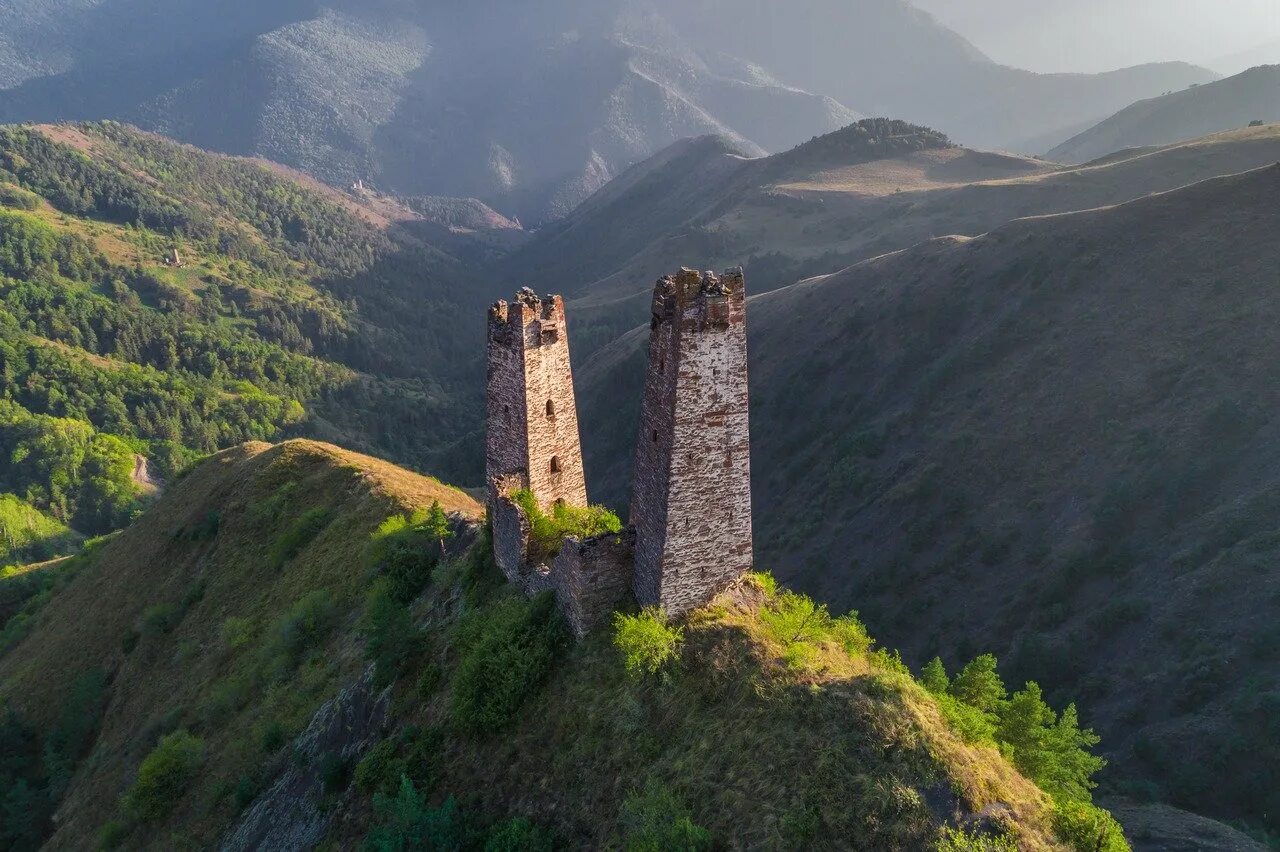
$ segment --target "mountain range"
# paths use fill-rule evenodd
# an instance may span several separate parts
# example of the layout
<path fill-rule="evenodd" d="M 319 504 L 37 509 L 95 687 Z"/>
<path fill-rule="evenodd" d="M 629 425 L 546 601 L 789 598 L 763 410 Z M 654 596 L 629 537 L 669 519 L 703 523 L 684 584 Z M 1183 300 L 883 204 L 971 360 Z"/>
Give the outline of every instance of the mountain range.
<path fill-rule="evenodd" d="M 1097 125 L 1060 144 L 1045 155 L 1047 159 L 1069 163 L 1084 162 L 1122 150 L 1169 144 L 1256 123 L 1280 123 L 1280 64 L 1255 67 L 1229 78 L 1134 103 Z"/>
<path fill-rule="evenodd" d="M 867 114 L 891 115 L 937 126 L 969 145 L 1042 150 L 1140 98 L 1212 79 L 1212 72 L 1175 62 L 1096 75 L 1041 75 L 1000 66 L 904 0 L 810 0 L 786 6 L 713 0 L 556 0 L 533 7 L 507 0 L 459 5 L 393 0 L 325 3 L 297 0 L 265 6 L 237 0 L 214 7 L 185 0 L 161 5 L 154 0 L 17 0 L 0 11 L 0 120 L 12 122 L 120 118 L 217 151 L 266 156 L 341 186 L 360 181 L 402 194 L 475 197 L 531 224 L 562 215 L 627 167 L 683 137 L 718 133 L 751 155 L 780 151 Z"/>

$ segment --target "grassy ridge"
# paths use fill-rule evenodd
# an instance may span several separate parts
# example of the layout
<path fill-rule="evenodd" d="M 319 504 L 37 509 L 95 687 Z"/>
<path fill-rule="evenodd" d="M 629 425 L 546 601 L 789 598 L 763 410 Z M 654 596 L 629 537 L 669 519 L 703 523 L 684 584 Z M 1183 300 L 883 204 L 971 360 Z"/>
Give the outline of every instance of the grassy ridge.
<path fill-rule="evenodd" d="M 773 847 L 962 848 L 982 825 L 1030 849 L 1062 848 L 1055 802 L 1019 772 L 993 740 L 966 737 L 893 654 L 876 649 L 855 616 L 833 619 L 811 601 L 755 576 L 682 623 L 670 652 L 644 671 L 629 671 L 609 630 L 572 645 L 550 599 L 526 600 L 499 580 L 485 536 L 469 552 L 444 513 L 478 517 L 479 507 L 463 494 L 388 464 L 309 441 L 271 447 L 257 444 L 218 454 L 181 479 L 137 524 L 94 549 L 29 615 L 23 638 L 0 657 L 0 701 L 13 709 L 16 727 L 6 729 L 32 758 L 18 767 L 30 789 L 61 803 L 54 846 L 83 846 L 91 836 L 122 848 L 172 848 L 178 841 L 212 845 L 271 793 L 271 782 L 293 766 L 289 744 L 321 705 L 373 664 L 390 688 L 386 739 L 366 752 L 324 751 L 305 767 L 303 784 L 285 795 L 314 802 L 335 848 L 393 848 L 406 838 L 468 849 L 506 838 L 521 848 L 631 846 L 739 842 Z M 64 743 L 61 776 L 37 756 L 53 741 Z M 69 696 L 80 695 L 74 720 L 64 717 Z"/>

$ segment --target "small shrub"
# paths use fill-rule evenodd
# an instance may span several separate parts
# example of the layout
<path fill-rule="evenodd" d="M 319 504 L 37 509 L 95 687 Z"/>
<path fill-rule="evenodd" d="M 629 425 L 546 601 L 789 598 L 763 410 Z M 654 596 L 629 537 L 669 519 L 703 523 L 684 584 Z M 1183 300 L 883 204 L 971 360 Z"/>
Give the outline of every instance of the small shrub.
<path fill-rule="evenodd" d="M 1122 827 L 1109 812 L 1093 805 L 1081 802 L 1064 802 L 1058 804 L 1054 812 L 1053 825 L 1054 831 L 1060 839 L 1078 852 L 1129 852 L 1130 847 L 1124 836 Z"/>
<path fill-rule="evenodd" d="M 205 751 L 204 742 L 181 729 L 164 737 L 142 762 L 137 778 L 125 795 L 123 803 L 127 814 L 140 822 L 150 822 L 167 816 L 186 792 L 204 760 Z"/>
<path fill-rule="evenodd" d="M 545 680 L 567 638 L 565 627 L 556 610 L 554 597 L 545 593 L 530 601 L 516 596 L 503 599 L 491 606 L 471 613 L 459 626 L 455 635 L 461 656 L 454 679 L 450 707 L 451 719 L 464 731 L 477 734 L 494 732 L 510 723 L 523 703 Z"/>
<path fill-rule="evenodd" d="M 799 804 L 789 808 L 783 812 L 779 820 L 779 831 L 788 848 L 801 849 L 810 849 L 820 830 L 820 814 L 811 804 Z"/>
<path fill-rule="evenodd" d="M 140 635 L 150 638 L 171 632 L 177 625 L 180 620 L 180 616 L 178 608 L 170 604 L 161 604 L 150 607 L 143 612 Z"/>
<path fill-rule="evenodd" d="M 493 553 L 491 525 L 487 522 L 482 528 L 477 541 L 471 548 L 462 564 L 458 581 L 468 607 L 478 607 L 507 581 L 496 564 Z"/>
<path fill-rule="evenodd" d="M 221 522 L 221 515 L 215 511 L 210 511 L 187 531 L 186 538 L 193 542 L 198 542 L 211 540 L 217 536 Z"/>
<path fill-rule="evenodd" d="M 993 835 L 947 827 L 943 827 L 935 847 L 936 852 L 1016 852 L 1019 848 L 1015 838 L 1005 834 Z"/>
<path fill-rule="evenodd" d="M 126 655 L 131 653 L 136 646 L 140 638 L 140 634 L 137 630 L 130 628 L 121 636 L 121 649 Z"/>
<path fill-rule="evenodd" d="M 97 845 L 99 850 L 112 850 L 120 847 L 129 833 L 128 829 L 122 821 L 113 819 L 105 823 L 99 831 L 97 838 Z"/>
<path fill-rule="evenodd" d="M 695 824 L 688 809 L 669 788 L 651 779 L 642 790 L 633 791 L 623 803 L 618 821 L 623 832 L 622 847 L 630 852 L 695 852 L 712 849 L 711 835 L 707 830 Z"/>
<path fill-rule="evenodd" d="M 284 727 L 279 722 L 273 721 L 264 726 L 260 739 L 260 744 L 263 752 L 270 754 L 276 752 L 285 744 L 287 737 Z"/>
<path fill-rule="evenodd" d="M 338 611 L 330 594 L 325 590 L 316 590 L 300 599 L 276 622 L 273 639 L 274 656 L 282 660 L 290 668 L 296 666 L 301 660 L 305 651 L 321 643 L 335 625 Z"/>
<path fill-rule="evenodd" d="M 327 751 L 321 757 L 318 764 L 318 771 L 325 793 L 332 795 L 341 792 L 347 785 L 349 767 L 340 753 L 333 751 Z"/>
<path fill-rule="evenodd" d="M 444 672 L 440 665 L 430 661 L 425 666 L 416 684 L 416 691 L 421 701 L 427 701 L 434 695 L 443 680 Z"/>
<path fill-rule="evenodd" d="M 358 789 L 365 793 L 382 792 L 391 793 L 405 774 L 405 761 L 396 759 L 396 744 L 394 740 L 387 739 L 381 741 L 366 754 L 357 765 L 354 774 L 354 780 Z"/>
<path fill-rule="evenodd" d="M 603 506 L 577 507 L 561 503 L 555 504 L 549 516 L 542 511 L 534 494 L 528 490 L 520 490 L 511 494 L 512 501 L 520 507 L 530 525 L 529 558 L 534 562 L 551 560 L 559 553 L 564 537 L 586 538 L 607 533 L 616 533 L 622 530 L 621 520 L 613 513 Z"/>
<path fill-rule="evenodd" d="M 253 623 L 250 619 L 237 617 L 229 617 L 223 623 L 220 629 L 221 639 L 225 647 L 229 650 L 237 650 L 252 641 L 253 635 Z"/>
<path fill-rule="evenodd" d="M 252 776 L 246 775 L 242 775 L 238 781 L 233 793 L 233 798 L 237 810 L 240 811 L 249 806 L 256 797 L 258 793 L 258 784 Z"/>
<path fill-rule="evenodd" d="M 763 591 L 767 598 L 773 599 L 777 594 L 778 590 L 778 585 L 776 580 L 770 572 L 750 572 L 747 576 L 751 580 Z"/>
<path fill-rule="evenodd" d="M 382 686 L 396 679 L 405 663 L 421 644 L 421 634 L 414 626 L 408 607 L 395 596 L 390 581 L 385 577 L 379 579 L 369 591 L 359 628 L 366 639 L 365 656 L 375 663 L 375 684 Z"/>
<path fill-rule="evenodd" d="M 275 543 L 270 553 L 270 563 L 277 570 L 299 553 L 317 537 L 332 521 L 333 513 L 331 509 L 318 507 L 306 511 L 294 521 Z"/>
<path fill-rule="evenodd" d="M 656 674 L 668 663 L 678 658 L 680 646 L 683 640 L 683 631 L 678 627 L 669 625 L 665 614 L 659 608 L 651 607 L 634 616 L 618 612 L 614 618 L 614 643 L 620 652 L 628 675 L 634 679 L 639 679 Z"/>
<path fill-rule="evenodd" d="M 484 852 L 551 852 L 554 848 L 554 837 L 550 832 L 523 818 L 517 818 L 495 824 L 489 831 L 483 847 Z"/>

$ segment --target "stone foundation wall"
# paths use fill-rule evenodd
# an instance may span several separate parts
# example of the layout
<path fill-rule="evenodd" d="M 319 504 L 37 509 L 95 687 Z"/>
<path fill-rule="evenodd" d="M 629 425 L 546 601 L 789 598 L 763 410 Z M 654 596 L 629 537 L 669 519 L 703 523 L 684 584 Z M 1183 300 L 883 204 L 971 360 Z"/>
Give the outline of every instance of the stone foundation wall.
<path fill-rule="evenodd" d="M 581 540 L 572 537 L 565 540 L 551 572 L 561 610 L 577 636 L 582 637 L 598 628 L 607 628 L 612 616 L 631 596 L 634 546 L 634 532 L 627 531 Z"/>

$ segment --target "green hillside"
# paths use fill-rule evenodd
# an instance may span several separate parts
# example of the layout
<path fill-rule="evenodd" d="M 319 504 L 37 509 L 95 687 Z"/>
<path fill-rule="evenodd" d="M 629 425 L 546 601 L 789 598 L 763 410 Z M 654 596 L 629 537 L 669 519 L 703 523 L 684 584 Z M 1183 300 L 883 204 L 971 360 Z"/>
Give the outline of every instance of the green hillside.
<path fill-rule="evenodd" d="M 301 848 L 351 849 L 808 848 L 983 850 L 1128 848 L 1105 813 L 1089 806 L 1094 738 L 1076 726 L 1074 707 L 1055 714 L 1032 684 L 1010 696 L 982 657 L 949 680 L 935 669 L 916 681 L 893 653 L 877 648 L 854 613 L 839 618 L 757 574 L 676 625 L 640 614 L 575 645 L 548 599 L 528 601 L 500 582 L 474 502 L 464 494 L 381 461 L 304 440 L 280 445 L 251 444 L 218 453 L 181 479 L 133 526 L 50 570 L 60 579 L 28 612 L 17 640 L 0 649 L 0 737 L 7 746 L 0 770 L 0 848 L 23 849 L 47 834 L 50 849 Z"/>
<path fill-rule="evenodd" d="M 150 476 L 168 480 L 197 456 L 247 440 L 314 434 L 459 476 L 470 476 L 472 460 L 452 447 L 474 426 L 454 388 L 473 385 L 475 366 L 451 355 L 457 346 L 475 346 L 462 318 L 476 314 L 460 265 L 412 231 L 413 212 L 375 208 L 254 161 L 214 156 L 115 124 L 0 129 L 0 487 L 83 534 L 99 534 L 119 527 L 136 511 L 148 488 L 134 475 L 138 456 L 149 460 Z"/>

